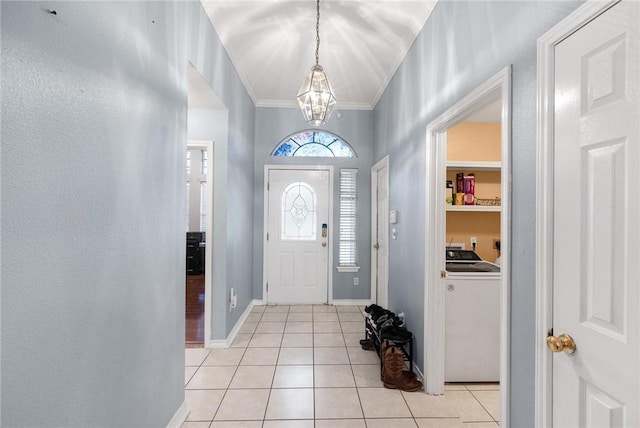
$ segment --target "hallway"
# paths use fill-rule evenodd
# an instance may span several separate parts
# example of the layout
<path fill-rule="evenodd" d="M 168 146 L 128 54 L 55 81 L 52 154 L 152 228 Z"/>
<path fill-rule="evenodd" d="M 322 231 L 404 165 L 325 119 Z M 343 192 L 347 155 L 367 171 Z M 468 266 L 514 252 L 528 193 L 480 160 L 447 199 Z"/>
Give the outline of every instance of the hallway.
<path fill-rule="evenodd" d="M 184 428 L 226 427 L 303 428 L 322 427 L 400 427 L 457 427 L 478 428 L 497 427 L 499 391 L 496 384 L 446 385 L 446 396 L 429 396 L 421 392 L 408 393 L 383 388 L 379 375 L 379 359 L 373 351 L 362 350 L 358 342 L 363 336 L 363 306 L 258 306 L 253 308 L 231 347 L 227 349 L 190 348 L 185 350 L 185 396 L 190 413 Z"/>

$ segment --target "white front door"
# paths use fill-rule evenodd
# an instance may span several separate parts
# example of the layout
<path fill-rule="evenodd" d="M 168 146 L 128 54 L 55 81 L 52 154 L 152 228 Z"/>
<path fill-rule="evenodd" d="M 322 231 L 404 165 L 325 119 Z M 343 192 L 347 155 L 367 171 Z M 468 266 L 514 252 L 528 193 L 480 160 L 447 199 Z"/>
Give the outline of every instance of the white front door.
<path fill-rule="evenodd" d="M 557 45 L 555 51 L 555 131 L 554 158 L 553 335 L 569 334 L 577 345 L 574 353 L 558 352 L 553 355 L 552 364 L 553 401 L 552 408 L 553 426 L 561 427 L 640 427 L 640 409 L 640 292 L 640 186 L 637 171 L 640 164 L 639 130 L 640 126 L 639 16 L 640 2 L 623 1 L 602 14 Z"/>
<path fill-rule="evenodd" d="M 375 303 L 380 306 L 384 307 L 388 307 L 388 232 L 389 222 L 388 218 L 389 202 L 389 172 L 388 159 L 385 159 L 377 164 L 372 168 L 374 204 L 373 215 L 373 237 L 372 235 L 373 255 L 372 259 L 373 265 L 373 272 L 372 277 L 375 282 L 375 288 L 376 292 Z"/>
<path fill-rule="evenodd" d="M 328 258 L 331 232 L 329 218 L 330 171 L 326 169 L 322 170 L 287 170 L 269 169 L 268 174 L 267 196 L 268 206 L 268 232 L 265 258 L 267 277 L 266 302 L 284 304 L 316 304 L 328 302 Z"/>

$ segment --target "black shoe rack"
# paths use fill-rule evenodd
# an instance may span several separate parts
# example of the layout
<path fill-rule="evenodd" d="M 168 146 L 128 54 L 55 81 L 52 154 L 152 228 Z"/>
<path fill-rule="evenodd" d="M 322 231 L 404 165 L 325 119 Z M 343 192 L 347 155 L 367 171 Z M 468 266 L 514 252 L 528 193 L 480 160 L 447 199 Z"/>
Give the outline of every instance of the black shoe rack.
<path fill-rule="evenodd" d="M 369 341 L 379 356 L 382 369 L 383 358 L 381 345 L 383 340 L 387 340 L 389 344 L 396 347 L 401 350 L 405 361 L 409 362 L 409 370 L 413 372 L 413 336 L 411 332 L 408 332 L 409 339 L 400 339 L 389 337 L 381 335 L 374 320 L 369 316 L 365 316 L 365 340 Z"/>

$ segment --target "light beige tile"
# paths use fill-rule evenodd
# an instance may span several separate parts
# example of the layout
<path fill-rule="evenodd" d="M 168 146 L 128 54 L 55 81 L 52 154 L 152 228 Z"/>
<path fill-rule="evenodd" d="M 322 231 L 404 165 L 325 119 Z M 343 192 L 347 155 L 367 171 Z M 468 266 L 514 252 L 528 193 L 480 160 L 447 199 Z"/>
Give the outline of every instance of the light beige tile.
<path fill-rule="evenodd" d="M 366 428 L 364 419 L 336 419 L 320 420 L 316 420 L 315 428 Z"/>
<path fill-rule="evenodd" d="M 459 418 L 416 418 L 415 420 L 419 428 L 463 428 L 464 426 L 462 422 Z M 468 428 L 475 428 L 475 426 L 471 426 Z"/>
<path fill-rule="evenodd" d="M 285 312 L 265 312 L 260 321 L 261 322 L 286 322 L 287 320 L 287 313 Z"/>
<path fill-rule="evenodd" d="M 465 428 L 495 428 L 499 426 L 499 423 L 495 422 L 466 422 L 461 425 Z"/>
<path fill-rule="evenodd" d="M 464 384 L 465 387 L 470 391 L 499 391 L 500 389 L 500 384 L 498 383 L 474 383 L 470 384 Z"/>
<path fill-rule="evenodd" d="M 294 334 L 284 334 L 282 342 L 282 347 L 313 347 L 313 334 L 307 333 L 296 333 Z"/>
<path fill-rule="evenodd" d="M 318 312 L 313 314 L 313 321 L 316 322 L 338 322 L 339 320 L 336 312 L 328 312 L 324 313 L 322 312 Z"/>
<path fill-rule="evenodd" d="M 352 365 L 352 369 L 357 387 L 384 387 L 384 386 L 381 380 L 381 368 L 379 364 L 375 364 L 373 365 Z"/>
<path fill-rule="evenodd" d="M 285 328 L 285 321 L 272 322 L 268 322 L 263 320 L 258 325 L 256 329 L 256 333 L 283 333 Z"/>
<path fill-rule="evenodd" d="M 205 422 L 199 421 L 193 422 L 185 421 L 181 426 L 181 428 L 209 428 L 210 424 L 209 420 Z"/>
<path fill-rule="evenodd" d="M 336 419 L 359 418 L 363 418 L 359 397 L 356 388 L 315 388 L 315 415 L 316 419 Z"/>
<path fill-rule="evenodd" d="M 208 356 L 203 363 L 204 366 L 233 365 L 238 365 L 246 349 L 240 348 L 227 348 L 225 349 L 212 349 Z"/>
<path fill-rule="evenodd" d="M 500 417 L 500 391 L 471 391 L 472 394 L 492 417 L 494 420 L 499 421 Z"/>
<path fill-rule="evenodd" d="M 185 366 L 197 366 L 201 365 L 206 358 L 210 351 L 210 349 L 204 348 L 185 348 Z"/>
<path fill-rule="evenodd" d="M 360 347 L 347 347 L 347 351 L 350 359 L 351 364 L 376 364 L 380 365 L 380 358 L 375 350 L 365 350 Z"/>
<path fill-rule="evenodd" d="M 261 322 L 286 322 L 288 314 L 285 312 L 265 312 L 261 318 Z"/>
<path fill-rule="evenodd" d="M 262 312 L 257 313 L 251 312 L 247 317 L 247 318 L 245 321 L 245 323 L 249 322 L 252 323 L 256 323 L 260 321 L 262 316 Z"/>
<path fill-rule="evenodd" d="M 276 364 L 278 357 L 279 349 L 274 347 L 275 348 L 247 348 L 241 361 L 240 365 L 251 365 L 258 366 L 263 365 L 272 366 Z"/>
<path fill-rule="evenodd" d="M 350 362 L 348 357 L 347 352 L 345 347 L 325 347 L 323 348 L 314 348 L 314 364 L 319 365 L 349 364 Z"/>
<path fill-rule="evenodd" d="M 185 389 L 223 389 L 227 388 L 236 369 L 236 366 L 201 366 L 186 385 Z"/>
<path fill-rule="evenodd" d="M 361 314 L 361 311 L 358 305 L 338 305 L 337 304 L 336 309 L 338 313 L 357 313 Z"/>
<path fill-rule="evenodd" d="M 351 347 L 359 347 L 361 346 L 359 342 L 362 339 L 364 339 L 364 333 L 343 333 L 343 335 L 346 346 Z"/>
<path fill-rule="evenodd" d="M 263 420 L 265 413 L 270 390 L 268 389 L 249 389 L 245 390 L 228 390 L 215 416 L 215 420 Z"/>
<path fill-rule="evenodd" d="M 343 322 L 359 322 L 363 330 L 364 328 L 364 318 L 361 313 L 347 312 L 338 312 L 338 316 L 340 321 Z"/>
<path fill-rule="evenodd" d="M 311 419 L 307 420 L 268 420 L 264 421 L 263 428 L 314 428 L 314 421 Z"/>
<path fill-rule="evenodd" d="M 213 421 L 210 428 L 262 428 L 262 421 Z"/>
<path fill-rule="evenodd" d="M 287 321 L 285 329 L 285 333 L 313 333 L 313 323 L 304 321 Z"/>
<path fill-rule="evenodd" d="M 287 319 L 287 322 L 295 321 L 306 322 L 312 322 L 313 320 L 313 316 L 311 311 L 309 309 L 309 312 L 289 312 Z"/>
<path fill-rule="evenodd" d="M 341 327 L 339 322 L 335 321 L 333 322 L 313 322 L 313 333 L 342 333 Z"/>
<path fill-rule="evenodd" d="M 466 391 L 467 389 L 464 384 L 458 383 L 445 383 L 445 391 Z"/>
<path fill-rule="evenodd" d="M 187 366 L 189 367 L 185 367 L 185 385 L 186 385 L 193 375 L 197 371 L 198 367 L 192 366 Z"/>
<path fill-rule="evenodd" d="M 335 306 L 329 305 L 313 305 L 313 307 L 312 307 L 314 315 L 317 313 L 334 313 L 337 311 L 336 310 Z"/>
<path fill-rule="evenodd" d="M 254 306 L 251 311 L 251 313 L 256 313 L 261 314 L 265 311 L 266 307 L 263 305 L 257 305 L 259 306 Z"/>
<path fill-rule="evenodd" d="M 287 305 L 268 305 L 266 306 L 265 307 L 265 313 L 269 313 L 281 312 L 288 313 L 289 311 L 289 306 Z"/>
<path fill-rule="evenodd" d="M 352 371 L 350 365 L 316 365 L 314 368 L 314 384 L 316 388 L 350 387 L 355 387 L 355 383 Z"/>
<path fill-rule="evenodd" d="M 235 338 L 232 343 L 231 347 L 234 348 L 238 347 L 241 348 L 246 348 L 248 345 L 253 335 L 251 334 L 237 334 Z"/>
<path fill-rule="evenodd" d="M 340 323 L 342 328 L 343 333 L 358 333 L 358 332 L 362 333 L 362 334 L 364 338 L 364 324 L 361 322 L 348 321 L 344 321 Z"/>
<path fill-rule="evenodd" d="M 342 334 L 336 333 L 318 333 L 313 335 L 314 337 L 314 347 L 337 347 L 341 346 L 344 347 L 345 343 Z"/>
<path fill-rule="evenodd" d="M 274 347 L 279 348 L 281 344 L 282 340 L 282 334 L 263 333 L 255 333 L 252 338 L 249 344 L 249 348 L 261 348 Z"/>
<path fill-rule="evenodd" d="M 314 415 L 314 402 L 313 389 L 299 389 L 273 389 L 271 391 L 265 419 L 313 419 Z"/>
<path fill-rule="evenodd" d="M 281 348 L 280 351 L 277 363 L 279 365 L 310 365 L 314 364 L 313 348 Z"/>
<path fill-rule="evenodd" d="M 290 308 L 289 313 L 312 313 L 313 308 L 312 305 L 291 305 Z"/>
<path fill-rule="evenodd" d="M 387 417 L 392 418 L 413 417 L 400 391 L 383 388 L 358 388 L 358 392 L 360 397 L 365 418 L 382 418 Z"/>
<path fill-rule="evenodd" d="M 240 329 L 239 328 L 238 333 L 245 334 L 250 334 L 254 333 L 258 324 L 258 322 L 250 322 L 246 321 L 248 322 L 244 322 Z"/>
<path fill-rule="evenodd" d="M 288 366 L 282 365 L 277 367 L 272 388 L 303 388 L 307 387 L 312 388 L 314 385 L 314 365 L 292 366 Z"/>
<path fill-rule="evenodd" d="M 367 428 L 416 428 L 417 426 L 413 418 L 393 418 L 373 419 L 367 418 L 366 420 Z"/>
<path fill-rule="evenodd" d="M 211 421 L 213 418 L 224 396 L 225 392 L 224 390 L 185 390 L 185 400 L 187 407 L 190 411 L 186 421 Z"/>
<path fill-rule="evenodd" d="M 493 419 L 490 415 L 480 404 L 470 392 L 466 391 L 445 391 L 445 397 L 453 407 L 462 421 L 465 422 L 484 422 L 493 421 Z"/>
<path fill-rule="evenodd" d="M 429 395 L 423 392 L 402 392 L 403 395 L 412 413 L 415 418 L 455 418 L 459 416 L 451 403 L 443 395 L 437 396 L 433 395 Z"/>
<path fill-rule="evenodd" d="M 270 388 L 272 384 L 274 375 L 275 366 L 243 366 L 238 367 L 229 387 L 230 389 L 236 389 Z"/>

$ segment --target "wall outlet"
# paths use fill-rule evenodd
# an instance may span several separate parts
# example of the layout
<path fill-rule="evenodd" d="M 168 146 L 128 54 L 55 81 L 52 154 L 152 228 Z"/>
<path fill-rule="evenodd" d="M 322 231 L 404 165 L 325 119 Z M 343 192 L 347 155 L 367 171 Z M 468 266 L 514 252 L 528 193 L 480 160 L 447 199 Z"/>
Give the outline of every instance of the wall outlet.
<path fill-rule="evenodd" d="M 470 242 L 472 247 L 476 245 L 477 245 L 477 237 L 472 236 L 471 238 L 470 236 Z"/>
<path fill-rule="evenodd" d="M 358 277 L 354 277 L 353 281 L 353 285 L 355 286 L 359 285 L 359 279 Z"/>

